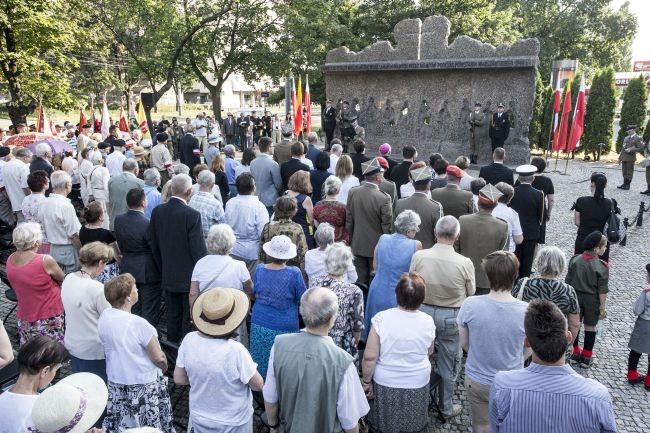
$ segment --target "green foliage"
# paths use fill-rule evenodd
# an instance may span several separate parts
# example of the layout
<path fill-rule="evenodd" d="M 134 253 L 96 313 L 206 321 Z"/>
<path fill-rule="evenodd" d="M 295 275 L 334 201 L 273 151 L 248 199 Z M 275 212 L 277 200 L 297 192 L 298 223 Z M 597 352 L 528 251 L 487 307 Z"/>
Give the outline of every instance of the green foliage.
<path fill-rule="evenodd" d="M 544 98 L 546 90 L 539 71 L 536 71 L 535 82 L 536 80 L 536 89 L 532 115 L 529 127 L 529 138 L 531 146 L 539 147 L 543 147 L 542 136 L 542 129 L 544 118 L 544 112 L 545 102 Z"/>
<path fill-rule="evenodd" d="M 643 131 L 643 140 L 647 145 L 650 141 L 650 118 L 649 118 L 645 125 L 645 127 Z"/>
<path fill-rule="evenodd" d="M 553 121 L 553 114 L 554 90 L 549 86 L 545 88 L 543 96 L 543 120 L 541 125 L 538 143 L 539 148 L 547 150 L 552 148 L 551 141 L 550 143 L 551 137 Z"/>
<path fill-rule="evenodd" d="M 645 123 L 646 113 L 646 107 L 648 96 L 647 94 L 646 81 L 642 74 L 637 77 L 630 80 L 623 96 L 623 104 L 621 110 L 620 123 L 621 127 L 617 138 L 616 145 L 617 152 L 619 152 L 622 146 L 623 140 L 626 135 L 626 125 L 637 125 L 638 129 L 642 128 Z"/>
<path fill-rule="evenodd" d="M 590 153 L 595 157 L 598 150 L 598 144 L 604 143 L 603 153 L 608 153 L 611 149 L 613 134 L 613 125 L 617 100 L 614 76 L 614 70 L 610 67 L 598 72 L 592 82 L 589 95 L 586 106 L 584 133 L 581 141 L 585 154 Z"/>

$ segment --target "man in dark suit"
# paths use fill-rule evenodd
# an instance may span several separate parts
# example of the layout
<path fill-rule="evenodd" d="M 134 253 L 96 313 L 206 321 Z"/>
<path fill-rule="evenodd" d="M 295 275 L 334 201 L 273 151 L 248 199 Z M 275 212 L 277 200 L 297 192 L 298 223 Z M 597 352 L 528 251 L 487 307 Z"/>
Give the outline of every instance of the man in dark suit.
<path fill-rule="evenodd" d="M 271 131 L 272 117 L 270 111 L 266 111 L 264 116 L 262 117 L 263 125 L 263 136 L 267 137 L 271 137 Z"/>
<path fill-rule="evenodd" d="M 535 250 L 540 233 L 540 228 L 543 221 L 544 213 L 544 193 L 532 187 L 532 183 L 534 179 L 534 174 L 538 171 L 535 166 L 528 164 L 517 167 L 516 171 L 519 176 L 520 185 L 514 188 L 514 195 L 510 203 L 510 207 L 517 212 L 518 212 L 524 239 L 522 243 L 516 246 L 515 252 L 520 261 L 519 278 L 530 276 L 535 255 Z"/>
<path fill-rule="evenodd" d="M 513 171 L 504 165 L 505 151 L 503 148 L 499 147 L 493 150 L 493 163 L 490 164 L 481 168 L 479 172 L 479 177 L 484 179 L 486 183 L 494 186 L 500 182 L 504 182 L 512 186 L 514 184 L 513 177 Z"/>
<path fill-rule="evenodd" d="M 431 199 L 441 203 L 444 215 L 451 215 L 458 219 L 464 215 L 471 214 L 475 212 L 474 200 L 471 192 L 460 189 L 460 181 L 463 175 L 462 169 L 454 165 L 448 165 L 446 170 L 447 178 L 447 185 L 443 187 L 435 189 L 431 191 Z"/>
<path fill-rule="evenodd" d="M 223 124 L 222 131 L 226 138 L 226 144 L 235 144 L 236 122 L 231 112 L 229 112 L 226 119 L 224 119 Z"/>
<path fill-rule="evenodd" d="M 409 174 L 410 167 L 417 157 L 417 151 L 413 146 L 407 145 L 402 149 L 403 161 L 399 164 L 391 169 L 390 174 L 390 180 L 394 182 L 397 190 L 398 198 L 401 198 L 400 188 L 402 184 L 410 183 Z"/>
<path fill-rule="evenodd" d="M 253 140 L 254 144 L 257 144 L 262 133 L 264 129 L 264 122 L 262 118 L 258 117 L 256 111 L 252 111 L 249 120 L 250 125 L 252 129 L 253 136 Z"/>
<path fill-rule="evenodd" d="M 280 169 L 281 176 L 283 184 L 284 191 L 288 190 L 288 183 L 291 176 L 296 172 L 302 170 L 310 172 L 310 168 L 299 160 L 304 156 L 304 148 L 303 144 L 299 142 L 296 142 L 291 145 L 291 159 L 281 164 Z"/>
<path fill-rule="evenodd" d="M 189 167 L 191 174 L 193 169 L 196 165 L 200 164 L 200 152 L 199 141 L 193 134 L 193 130 L 188 130 L 181 140 L 180 143 L 180 158 L 181 162 Z"/>
<path fill-rule="evenodd" d="M 306 154 L 306 158 L 312 161 L 313 164 L 315 164 L 317 155 L 318 156 L 320 152 L 318 145 L 318 140 L 319 142 L 318 134 L 314 132 L 310 132 L 307 136 L 308 142 L 308 150 Z"/>
<path fill-rule="evenodd" d="M 169 202 L 157 206 L 152 213 L 149 229 L 149 241 L 155 263 L 161 272 L 161 288 L 165 295 L 167 318 L 167 340 L 178 343 L 190 330 L 189 293 L 191 277 L 196 262 L 207 254 L 206 246 L 202 230 L 201 217 L 199 212 L 189 207 L 187 203 L 192 193 L 192 182 L 190 176 L 183 174 L 177 174 L 170 182 L 172 196 Z"/>
<path fill-rule="evenodd" d="M 246 134 L 248 129 L 250 125 L 250 119 L 241 112 L 237 121 L 237 128 L 239 139 L 239 150 L 244 150 L 247 146 L 247 141 Z"/>
<path fill-rule="evenodd" d="M 332 106 L 332 102 L 329 98 L 326 102 L 326 107 L 323 113 L 323 125 L 326 135 L 326 151 L 329 151 L 331 141 L 334 137 L 334 133 L 336 126 L 336 109 Z"/>
<path fill-rule="evenodd" d="M 120 264 L 120 274 L 129 273 L 135 278 L 139 293 L 139 300 L 133 307 L 133 313 L 145 318 L 153 327 L 157 325 L 161 301 L 160 276 L 154 261 L 148 239 L 149 220 L 144 214 L 147 204 L 146 194 L 142 188 L 135 188 L 128 191 L 126 201 L 129 211 L 116 217 L 114 233 L 123 258 Z"/>
<path fill-rule="evenodd" d="M 49 179 L 54 171 L 54 168 L 51 163 L 52 157 L 52 150 L 49 144 L 43 142 L 38 144 L 35 149 L 34 156 L 29 166 L 30 173 L 34 173 L 36 171 L 45 171 Z M 46 197 L 52 192 L 52 188 L 51 183 L 46 191 Z"/>
<path fill-rule="evenodd" d="M 508 114 L 504 112 L 504 105 L 500 102 L 497 106 L 497 112 L 492 115 L 492 119 L 490 124 L 489 135 L 491 139 L 492 148 L 493 152 L 497 147 L 503 147 L 505 141 L 508 137 L 510 128 L 510 122 Z"/>

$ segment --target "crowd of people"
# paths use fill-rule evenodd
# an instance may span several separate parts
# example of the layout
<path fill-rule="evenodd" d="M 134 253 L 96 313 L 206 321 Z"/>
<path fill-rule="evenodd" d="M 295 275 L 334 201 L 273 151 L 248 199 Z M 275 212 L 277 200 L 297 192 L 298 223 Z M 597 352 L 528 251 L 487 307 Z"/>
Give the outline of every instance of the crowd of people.
<path fill-rule="evenodd" d="M 463 412 L 453 398 L 464 352 L 466 396 L 474 432 L 615 432 L 612 400 L 604 386 L 573 371 L 594 365 L 597 323 L 607 316 L 609 242 L 604 228 L 617 202 L 604 196 L 608 178 L 598 171 L 591 176 L 591 192 L 575 201 L 575 255 L 569 259 L 556 246 L 545 246 L 545 227 L 552 214 L 555 193 L 542 157 L 511 171 L 503 148 L 495 148 L 492 163 L 481 168 L 477 179 L 468 175 L 469 159 L 461 156 L 451 163 L 438 153 L 421 162 L 416 148 L 404 145 L 401 162 L 392 158 L 388 142 L 378 147 L 380 157 L 366 157 L 366 142 L 356 139 L 352 156 L 344 153 L 342 143 L 334 138 L 322 152 L 317 133 L 306 134 L 305 142 L 262 126 L 244 146 L 225 125 L 223 134 L 194 135 L 198 126 L 189 122 L 181 132 L 162 122 L 156 128 L 153 146 L 146 152 L 137 134 L 122 137 L 115 126 L 107 138 L 93 137 L 90 125 L 80 125 L 74 153 L 54 156 L 50 146 L 0 148 L 0 217 L 13 228 L 14 253 L 7 258 L 7 279 L 17 295 L 18 382 L 0 395 L 0 432 L 105 430 L 116 433 L 146 426 L 168 433 L 175 431 L 167 381 L 190 386 L 188 420 L 194 432 L 252 432 L 254 406 L 266 412 L 263 421 L 272 432 L 358 432 L 360 422 L 378 433 L 426 431 L 431 404 L 445 421 Z M 650 388 L 650 376 L 637 373 L 641 355 L 650 351 L 650 289 L 643 290 L 633 308 L 637 319 L 631 338 L 627 381 Z M 12 361 L 13 351 L 4 328 L 0 329 L 0 367 Z M 40 393 L 69 359 L 73 374 Z M 177 348 L 176 359 L 168 359 L 161 346 Z M 235 143 L 245 150 L 239 162 Z"/>

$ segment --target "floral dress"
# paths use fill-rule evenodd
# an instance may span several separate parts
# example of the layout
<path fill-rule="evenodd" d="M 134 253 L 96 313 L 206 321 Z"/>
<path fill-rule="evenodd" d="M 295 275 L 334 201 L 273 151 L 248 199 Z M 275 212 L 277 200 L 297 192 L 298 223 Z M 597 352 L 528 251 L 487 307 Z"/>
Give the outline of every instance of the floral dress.
<path fill-rule="evenodd" d="M 263 229 L 259 245 L 259 259 L 261 263 L 268 263 L 268 258 L 263 249 L 263 245 L 277 235 L 287 235 L 297 247 L 297 256 L 287 261 L 287 266 L 295 266 L 304 269 L 304 258 L 308 249 L 305 234 L 300 224 L 296 223 L 289 219 L 281 219 L 276 221 L 272 221 L 266 224 Z"/>
<path fill-rule="evenodd" d="M 320 223 L 329 223 L 334 227 L 335 233 L 335 242 L 344 242 L 349 245 L 349 235 L 345 227 L 346 215 L 346 206 L 336 201 L 326 200 L 322 200 L 314 206 L 313 214 L 314 220 Z"/>
<path fill-rule="evenodd" d="M 354 357 L 355 364 L 358 364 L 358 347 L 354 337 L 354 333 L 360 333 L 364 327 L 364 315 L 363 294 L 360 288 L 354 284 L 338 280 L 328 276 L 323 276 L 314 280 L 312 287 L 328 287 L 336 294 L 339 305 L 339 310 L 334 324 L 329 333 L 335 344 L 343 349 Z"/>

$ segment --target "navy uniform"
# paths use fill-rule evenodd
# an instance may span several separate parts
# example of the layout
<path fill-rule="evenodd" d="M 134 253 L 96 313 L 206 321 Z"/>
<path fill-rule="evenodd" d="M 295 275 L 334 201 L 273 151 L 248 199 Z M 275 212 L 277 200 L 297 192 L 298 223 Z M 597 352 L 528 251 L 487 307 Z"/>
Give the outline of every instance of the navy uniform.
<path fill-rule="evenodd" d="M 498 147 L 503 147 L 505 141 L 508 137 L 510 128 L 510 122 L 508 114 L 504 112 L 504 105 L 501 103 L 497 104 L 498 111 L 492 115 L 489 132 L 489 135 L 491 139 L 492 147 L 492 152 Z"/>
<path fill-rule="evenodd" d="M 517 212 L 518 212 L 524 239 L 522 243 L 516 246 L 515 252 L 520 261 L 519 278 L 530 276 L 535 255 L 535 250 L 540 234 L 540 228 L 543 222 L 544 212 L 544 193 L 532 187 L 532 179 L 528 182 L 522 182 L 522 179 L 528 177 L 532 178 L 537 171 L 536 167 L 529 164 L 518 166 L 515 170 L 519 176 L 520 185 L 514 188 L 514 195 L 510 203 L 510 207 Z"/>
<path fill-rule="evenodd" d="M 624 139 L 620 155 L 619 156 L 619 161 L 622 165 L 623 184 L 617 187 L 620 189 L 629 190 L 633 175 L 637 152 L 642 152 L 644 148 L 644 143 L 642 137 L 636 133 L 636 125 L 628 125 L 626 129 L 628 134 Z"/>

